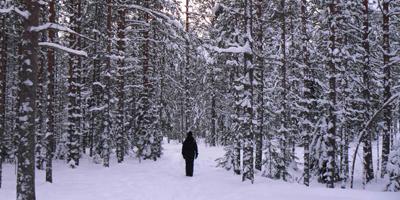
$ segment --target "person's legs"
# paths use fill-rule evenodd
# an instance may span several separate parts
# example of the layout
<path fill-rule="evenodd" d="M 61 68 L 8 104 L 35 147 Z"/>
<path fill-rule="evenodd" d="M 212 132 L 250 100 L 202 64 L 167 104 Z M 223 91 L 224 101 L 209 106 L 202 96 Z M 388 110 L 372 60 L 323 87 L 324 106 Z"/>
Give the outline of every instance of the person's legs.
<path fill-rule="evenodd" d="M 185 159 L 185 168 L 186 176 L 189 176 L 189 160 L 187 159 Z"/>
<path fill-rule="evenodd" d="M 195 160 L 189 159 L 185 159 L 186 163 L 186 176 L 193 176 L 193 161 Z"/>
<path fill-rule="evenodd" d="M 194 165 L 193 167 L 194 162 L 193 158 L 192 160 L 189 160 L 189 176 L 193 176 L 193 169 Z"/>

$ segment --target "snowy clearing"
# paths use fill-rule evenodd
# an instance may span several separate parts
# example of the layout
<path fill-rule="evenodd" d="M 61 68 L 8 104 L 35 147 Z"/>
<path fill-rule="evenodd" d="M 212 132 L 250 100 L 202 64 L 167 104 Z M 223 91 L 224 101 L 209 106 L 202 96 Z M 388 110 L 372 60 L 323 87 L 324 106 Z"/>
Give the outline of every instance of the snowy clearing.
<path fill-rule="evenodd" d="M 160 160 L 156 162 L 146 160 L 140 163 L 132 158 L 128 158 L 123 164 L 118 164 L 113 160 L 110 168 L 105 168 L 100 165 L 93 164 L 89 159 L 82 159 L 81 165 L 76 169 L 70 169 L 61 161 L 57 161 L 54 165 L 54 184 L 45 183 L 45 175 L 43 171 L 37 171 L 36 188 L 38 200 L 189 200 L 263 200 L 267 199 L 274 200 L 309 200 L 313 199 L 332 200 L 400 200 L 400 193 L 385 192 L 357 189 L 327 189 L 324 185 L 314 184 L 309 188 L 299 184 L 282 182 L 261 177 L 257 175 L 253 185 L 248 182 L 241 182 L 241 176 L 235 176 L 231 172 L 215 167 L 215 159 L 223 155 L 223 149 L 219 147 L 206 147 L 203 143 L 199 143 L 199 158 L 195 162 L 194 177 L 191 178 L 184 176 L 184 161 L 181 157 L 181 145 L 171 142 L 171 144 L 164 144 L 164 154 Z M 0 200 L 6 200 L 15 199 L 16 189 L 14 166 L 8 164 L 4 166 L 4 184 L 0 191 Z"/>

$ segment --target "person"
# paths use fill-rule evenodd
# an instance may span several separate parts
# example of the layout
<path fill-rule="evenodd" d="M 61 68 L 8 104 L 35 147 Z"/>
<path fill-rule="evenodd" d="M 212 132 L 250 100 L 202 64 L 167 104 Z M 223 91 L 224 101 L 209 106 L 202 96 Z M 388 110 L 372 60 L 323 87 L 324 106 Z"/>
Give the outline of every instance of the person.
<path fill-rule="evenodd" d="M 198 156 L 198 149 L 197 144 L 195 140 L 191 131 L 189 131 L 185 140 L 183 143 L 182 150 L 182 155 L 185 160 L 186 164 L 186 176 L 188 176 L 192 177 L 193 175 L 193 168 L 194 158 L 195 160 Z"/>

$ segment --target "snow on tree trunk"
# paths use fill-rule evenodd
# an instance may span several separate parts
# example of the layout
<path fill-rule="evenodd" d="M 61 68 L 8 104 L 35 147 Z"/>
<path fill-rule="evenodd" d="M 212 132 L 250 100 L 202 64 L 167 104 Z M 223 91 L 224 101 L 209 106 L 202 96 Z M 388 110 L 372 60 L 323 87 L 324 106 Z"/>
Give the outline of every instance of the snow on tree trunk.
<path fill-rule="evenodd" d="M 309 42 L 309 35 L 307 27 L 308 25 L 308 17 L 307 6 L 308 4 L 306 0 L 302 0 L 301 5 L 301 25 L 302 53 L 302 58 L 303 74 L 304 78 L 303 81 L 304 87 L 303 98 L 304 111 L 301 116 L 305 117 L 300 121 L 302 125 L 301 127 L 303 130 L 301 131 L 303 139 L 304 151 L 304 179 L 303 181 L 304 185 L 309 186 L 310 180 L 311 175 L 310 174 L 311 167 L 310 154 L 310 138 L 312 129 L 315 122 L 313 114 L 315 111 L 315 102 L 314 98 L 315 92 L 313 80 L 313 74 L 311 69 L 310 62 Z"/>
<path fill-rule="evenodd" d="M 386 191 L 396 192 L 400 191 L 400 142 L 397 140 L 396 144 L 393 145 L 393 148 L 390 153 L 387 165 L 387 172 L 389 175 L 389 183 L 386 187 Z"/>
<path fill-rule="evenodd" d="M 383 84 L 384 90 L 383 94 L 384 102 L 385 102 L 391 98 L 391 88 L 392 82 L 390 60 L 390 37 L 389 33 L 390 25 L 390 20 L 389 7 L 390 1 L 386 0 L 381 1 L 382 11 L 382 32 L 383 30 L 382 36 L 383 66 L 383 73 L 384 71 Z M 382 165 L 381 178 L 388 173 L 386 168 L 389 156 L 390 150 L 390 144 L 392 116 L 392 110 L 391 105 L 385 108 L 383 115 L 383 119 L 384 123 L 382 137 L 382 152 L 381 167 Z"/>
<path fill-rule="evenodd" d="M 17 159 L 17 200 L 35 200 L 35 148 L 35 103 L 37 80 L 36 76 L 38 65 L 38 44 L 39 34 L 36 32 L 30 29 L 39 25 L 40 5 L 38 1 L 34 0 L 25 0 L 24 5 L 29 13 L 28 17 L 24 19 L 23 24 L 22 40 L 20 60 L 20 66 L 18 74 L 19 78 L 19 87 L 17 101 L 17 120 L 16 124 L 18 141 Z"/>
<path fill-rule="evenodd" d="M 52 183 L 53 180 L 52 175 L 52 161 L 54 156 L 55 144 L 55 109 L 54 105 L 55 93 L 54 89 L 55 85 L 55 75 L 54 71 L 55 69 L 55 51 L 50 47 L 47 51 L 47 57 L 48 77 L 47 90 L 48 88 L 47 103 L 48 101 L 47 112 L 48 118 L 47 122 L 46 145 L 46 181 Z M 56 22 L 56 0 L 51 0 L 49 3 L 49 20 L 52 24 Z M 55 42 L 55 30 L 48 30 L 48 38 L 49 42 Z"/>
<path fill-rule="evenodd" d="M 329 14 L 328 18 L 329 34 L 329 40 L 328 45 L 329 49 L 327 65 L 329 72 L 329 79 L 328 102 L 329 102 L 328 107 L 327 127 L 328 129 L 326 134 L 324 138 L 326 144 L 326 148 L 327 156 L 325 162 L 326 162 L 325 166 L 326 168 L 325 172 L 326 182 L 328 188 L 334 188 L 336 164 L 335 160 L 336 160 L 335 154 L 336 148 L 336 143 L 335 139 L 336 135 L 336 125 L 337 121 L 336 108 L 336 74 L 337 76 L 336 67 L 336 61 L 338 50 L 336 44 L 336 38 L 337 24 L 336 17 L 337 9 L 336 0 L 330 0 L 327 5 L 327 9 Z"/>
<path fill-rule="evenodd" d="M 253 84 L 254 76 L 252 60 L 253 59 L 251 31 L 252 31 L 252 0 L 245 0 L 244 8 L 245 10 L 245 22 L 244 43 L 250 47 L 244 54 L 244 73 L 242 78 L 241 78 L 243 86 L 241 106 L 244 112 L 240 119 L 241 125 L 240 131 L 243 133 L 243 170 L 242 181 L 249 180 L 253 183 L 254 181 L 254 150 L 253 117 Z"/>
<path fill-rule="evenodd" d="M 264 123 L 264 73 L 263 40 L 263 36 L 264 22 L 262 21 L 263 13 L 263 0 L 255 0 L 256 12 L 256 17 L 254 21 L 255 43 L 255 73 L 255 79 L 257 84 L 254 90 L 257 98 L 255 102 L 256 106 L 255 112 L 256 114 L 256 121 L 257 123 L 254 128 L 255 140 L 255 169 L 256 169 L 261 171 L 262 167 L 262 158 Z"/>
<path fill-rule="evenodd" d="M 121 7 L 118 11 L 118 22 L 117 20 L 118 28 L 118 34 L 117 32 L 118 40 L 117 44 L 118 46 L 118 53 L 121 57 L 118 61 L 119 63 L 117 71 L 117 91 L 118 95 L 117 116 L 117 121 L 115 126 L 117 138 L 116 139 L 116 150 L 118 162 L 121 163 L 124 159 L 126 140 L 125 142 L 124 118 L 124 99 L 125 101 L 124 94 L 124 79 L 125 69 L 124 71 L 125 63 L 125 31 L 126 25 L 125 21 L 126 13 L 126 9 Z"/>
<path fill-rule="evenodd" d="M 81 86 L 80 85 L 81 68 L 82 62 L 81 58 L 71 53 L 69 56 L 69 75 L 68 79 L 69 89 L 68 97 L 69 101 L 68 106 L 68 136 L 67 145 L 68 151 L 67 160 L 70 167 L 74 168 L 78 166 L 80 157 L 81 149 L 81 121 L 80 90 Z M 69 22 L 75 32 L 80 33 L 81 27 L 81 0 L 76 1 L 70 0 L 68 4 L 70 11 L 75 17 L 71 18 Z M 80 48 L 81 43 L 79 37 L 73 34 L 69 34 L 69 43 L 71 47 Z"/>
<path fill-rule="evenodd" d="M 363 25 L 363 46 L 364 52 L 363 61 L 364 59 L 363 68 L 363 78 L 364 88 L 363 92 L 364 102 L 364 121 L 367 122 L 370 118 L 371 106 L 370 89 L 371 86 L 370 81 L 371 77 L 370 76 L 370 49 L 369 34 L 370 30 L 369 25 L 369 0 L 363 0 L 364 9 L 363 12 L 363 16 L 364 20 Z M 364 138 L 363 155 L 364 177 L 364 185 L 370 181 L 374 178 L 374 175 L 372 159 L 372 135 L 369 129 L 367 135 L 366 133 Z"/>
<path fill-rule="evenodd" d="M 6 112 L 5 108 L 6 102 L 6 84 L 7 78 L 6 80 L 7 68 L 7 47 L 6 22 L 6 18 L 3 14 L 3 16 L 0 16 L 0 24 L 3 26 L 0 29 L 1 34 L 0 35 L 0 90 L 0 189 L 2 185 L 2 164 L 4 160 L 5 154 L 6 156 L 5 148 L 5 144 L 4 139 L 5 141 Z"/>

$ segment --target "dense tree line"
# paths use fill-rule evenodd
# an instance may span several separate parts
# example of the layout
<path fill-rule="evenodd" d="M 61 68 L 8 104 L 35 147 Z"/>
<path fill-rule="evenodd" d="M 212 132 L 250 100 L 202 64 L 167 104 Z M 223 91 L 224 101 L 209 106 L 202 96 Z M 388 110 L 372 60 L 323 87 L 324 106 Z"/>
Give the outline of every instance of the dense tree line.
<path fill-rule="evenodd" d="M 303 175 L 298 182 L 302 181 L 307 186 L 315 179 L 331 188 L 337 185 L 343 187 L 353 187 L 354 167 L 363 168 L 363 185 L 376 178 L 389 175 L 392 182 L 399 179 L 397 174 L 388 172 L 389 155 L 397 155 L 395 144 L 398 139 L 398 83 L 399 31 L 398 27 L 399 1 L 298 1 L 288 0 L 266 1 L 253 0 L 241 1 L 220 0 L 222 1 L 208 1 L 198 8 L 198 13 L 212 13 L 207 24 L 198 27 L 203 35 L 204 46 L 208 49 L 214 68 L 209 87 L 219 95 L 209 100 L 209 118 L 224 122 L 209 125 L 210 131 L 216 134 L 212 138 L 224 137 L 216 142 L 227 145 L 226 155 L 218 161 L 221 166 L 238 174 L 242 173 L 243 179 L 254 181 L 254 169 L 261 171 L 264 176 L 285 181 L 294 181 L 300 163 L 296 153 L 297 146 L 303 148 Z M 359 147 L 361 147 L 363 166 L 354 166 Z M 377 142 L 379 149 L 376 162 L 372 156 L 372 142 Z M 230 107 L 214 114 L 214 107 L 226 106 Z M 230 127 L 227 132 L 222 131 L 224 127 Z M 227 120 L 223 118 L 228 115 L 232 117 Z"/>
<path fill-rule="evenodd" d="M 186 0 L 182 10 L 182 2 L 174 0 L 0 0 L 0 188 L 2 163 L 16 163 L 18 171 L 17 189 L 18 199 L 34 199 L 35 168 L 46 171 L 46 181 L 52 182 L 52 160 L 57 159 L 64 160 L 72 168 L 79 167 L 80 158 L 85 154 L 96 163 L 109 167 L 114 158 L 121 164 L 127 155 L 141 159 L 157 160 L 162 154 L 162 138 L 181 141 L 190 129 L 212 146 L 225 145 L 226 155 L 217 161 L 219 165 L 254 183 L 255 171 L 260 171 L 264 177 L 294 182 L 295 174 L 300 171 L 299 163 L 304 164 L 300 180 L 307 186 L 315 179 L 331 188 L 339 185 L 344 188 L 353 185 L 354 167 L 363 168 L 363 185 L 374 179 L 386 176 L 390 181 L 388 190 L 399 190 L 400 179 L 399 139 L 399 90 L 400 2 L 396 0 L 361 1 L 341 0 L 314 1 L 300 0 Z M 353 166 L 360 146 L 363 166 Z M 378 160 L 373 161 L 373 142 L 378 143 Z M 302 163 L 295 152 L 303 148 Z"/>
<path fill-rule="evenodd" d="M 155 1 L 115 0 L 93 1 L 87 0 L 39 1 L 35 0 L 19 1 L 0 1 L 1 25 L 1 95 L 0 156 L 1 163 L 16 163 L 18 170 L 18 199 L 34 199 L 34 169 L 46 170 L 46 181 L 52 182 L 52 160 L 57 159 L 65 160 L 72 169 L 78 167 L 82 157 L 85 153 L 96 163 L 101 163 L 106 167 L 110 166 L 111 160 L 115 156 L 117 162 L 123 162 L 128 155 L 143 159 L 157 160 L 162 154 L 161 142 L 164 135 L 171 139 L 182 139 L 185 134 L 187 124 L 191 123 L 189 118 L 184 124 L 175 121 L 181 114 L 182 104 L 176 104 L 189 90 L 186 76 L 189 66 L 188 41 L 193 40 L 182 27 L 181 12 L 177 1 Z M 187 115 L 192 115 L 186 103 L 183 108 Z"/>

